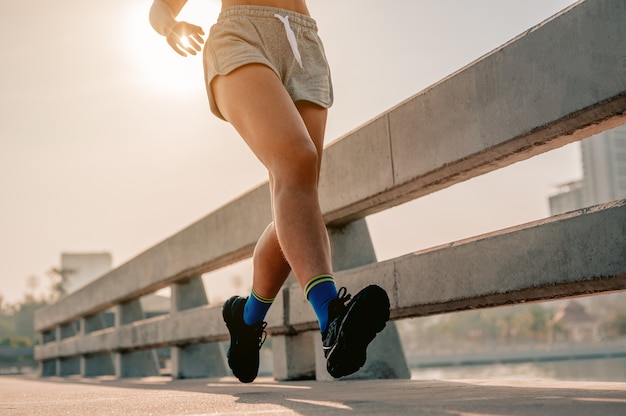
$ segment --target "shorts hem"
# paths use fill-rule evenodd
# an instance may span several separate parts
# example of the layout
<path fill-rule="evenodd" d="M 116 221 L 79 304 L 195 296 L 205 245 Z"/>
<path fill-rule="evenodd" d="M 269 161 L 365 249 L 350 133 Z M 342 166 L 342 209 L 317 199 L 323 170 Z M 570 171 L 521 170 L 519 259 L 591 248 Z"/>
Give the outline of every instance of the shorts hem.
<path fill-rule="evenodd" d="M 247 60 L 226 66 L 226 67 L 218 71 L 214 71 L 210 74 L 206 76 L 205 81 L 210 108 L 212 113 L 219 118 L 225 121 L 227 121 L 221 113 L 216 103 L 212 89 L 212 81 L 218 76 L 224 76 L 229 74 L 238 69 L 248 65 L 263 65 L 271 69 L 279 78 L 280 76 L 276 68 L 275 68 L 267 61 L 259 60 L 257 56 L 255 59 Z"/>

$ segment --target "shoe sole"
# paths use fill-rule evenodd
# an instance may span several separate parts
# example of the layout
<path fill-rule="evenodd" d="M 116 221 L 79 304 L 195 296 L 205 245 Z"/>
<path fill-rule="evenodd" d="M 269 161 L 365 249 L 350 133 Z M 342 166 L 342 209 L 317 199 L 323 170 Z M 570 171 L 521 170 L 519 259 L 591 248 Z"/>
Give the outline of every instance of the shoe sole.
<path fill-rule="evenodd" d="M 360 291 L 352 302 L 339 330 L 338 340 L 327 356 L 327 370 L 335 379 L 352 374 L 360 369 L 365 364 L 367 346 L 384 327 L 389 318 L 389 300 L 386 292 L 378 286 L 372 285 Z"/>

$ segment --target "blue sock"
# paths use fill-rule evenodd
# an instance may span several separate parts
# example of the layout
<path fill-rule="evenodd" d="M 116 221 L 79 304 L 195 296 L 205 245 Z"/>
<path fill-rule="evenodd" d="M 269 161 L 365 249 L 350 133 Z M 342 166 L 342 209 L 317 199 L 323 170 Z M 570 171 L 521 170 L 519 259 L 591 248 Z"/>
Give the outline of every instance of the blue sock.
<path fill-rule="evenodd" d="M 338 293 L 332 275 L 320 275 L 310 280 L 305 287 L 305 296 L 312 306 L 317 316 L 321 332 L 323 333 L 327 328 L 328 322 L 328 306 L 331 300 L 337 298 Z"/>
<path fill-rule="evenodd" d="M 274 300 L 274 298 L 265 298 L 257 294 L 253 288 L 250 295 L 247 300 L 244 306 L 243 318 L 245 325 L 252 325 L 259 322 L 263 321 L 266 315 Z"/>

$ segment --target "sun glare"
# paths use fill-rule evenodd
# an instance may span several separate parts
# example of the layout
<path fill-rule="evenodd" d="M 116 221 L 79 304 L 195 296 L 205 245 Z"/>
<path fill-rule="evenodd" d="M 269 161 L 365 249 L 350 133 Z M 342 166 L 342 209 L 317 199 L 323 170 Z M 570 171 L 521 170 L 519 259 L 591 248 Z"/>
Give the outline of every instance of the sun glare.
<path fill-rule="evenodd" d="M 202 58 L 201 54 L 190 55 L 185 58 L 178 55 L 167 43 L 164 37 L 156 33 L 149 24 L 148 16 L 149 8 L 143 2 L 135 5 L 129 5 L 127 17 L 128 42 L 126 46 L 130 54 L 129 61 L 134 63 L 133 72 L 137 74 L 136 79 L 149 88 L 174 94 L 184 94 L 204 88 L 203 77 Z M 217 0 L 211 0 L 202 2 L 188 3 L 178 18 L 200 26 L 208 33 L 210 27 L 215 21 L 219 13 L 221 2 Z M 180 42 L 188 48 L 189 42 L 188 37 L 183 37 Z"/>
<path fill-rule="evenodd" d="M 189 38 L 186 36 L 181 36 L 180 40 L 182 45 L 187 48 L 191 46 L 190 41 L 189 43 Z"/>

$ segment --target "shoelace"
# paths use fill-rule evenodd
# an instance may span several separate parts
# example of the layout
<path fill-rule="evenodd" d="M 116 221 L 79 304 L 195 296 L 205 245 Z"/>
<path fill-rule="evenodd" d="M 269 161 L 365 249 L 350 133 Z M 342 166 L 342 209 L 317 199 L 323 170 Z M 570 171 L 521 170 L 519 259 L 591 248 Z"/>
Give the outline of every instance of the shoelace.
<path fill-rule="evenodd" d="M 347 289 L 345 287 L 341 287 L 338 292 L 337 298 L 334 299 L 331 304 L 331 309 L 332 307 L 331 314 L 334 315 L 339 314 L 347 308 L 347 302 L 351 299 L 351 295 L 347 293 Z"/>
<path fill-rule="evenodd" d="M 259 331 L 260 329 L 259 338 L 259 343 L 258 348 L 260 349 L 264 343 L 267 337 L 267 332 L 265 331 L 266 325 L 267 327 L 267 322 L 263 321 L 263 322 L 259 324 Z"/>
<path fill-rule="evenodd" d="M 328 326 L 323 335 L 324 339 L 328 334 L 334 334 L 337 330 L 337 328 L 340 323 L 335 317 L 340 316 L 344 314 L 347 308 L 346 303 L 351 299 L 351 295 L 347 293 L 347 289 L 345 287 L 341 287 L 338 292 L 337 298 L 330 301 L 329 308 L 329 321 Z M 327 353 L 326 349 L 324 353 Z"/>
<path fill-rule="evenodd" d="M 338 298 L 341 303 L 345 306 L 347 302 L 351 299 L 351 295 L 347 293 L 347 289 L 345 287 L 341 287 L 338 292 Z"/>

